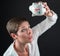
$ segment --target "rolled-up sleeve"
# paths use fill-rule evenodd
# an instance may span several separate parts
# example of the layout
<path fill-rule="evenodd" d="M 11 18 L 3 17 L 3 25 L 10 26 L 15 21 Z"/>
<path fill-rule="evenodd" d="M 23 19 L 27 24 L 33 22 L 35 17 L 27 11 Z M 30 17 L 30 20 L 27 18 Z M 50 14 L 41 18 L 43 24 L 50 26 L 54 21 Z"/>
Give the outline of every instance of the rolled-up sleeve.
<path fill-rule="evenodd" d="M 53 12 L 53 16 L 49 17 L 46 17 L 45 21 L 44 19 L 43 21 L 32 28 L 33 32 L 33 39 L 37 40 L 40 35 L 41 35 L 50 28 L 56 23 L 58 17 L 56 13 L 52 11 Z"/>

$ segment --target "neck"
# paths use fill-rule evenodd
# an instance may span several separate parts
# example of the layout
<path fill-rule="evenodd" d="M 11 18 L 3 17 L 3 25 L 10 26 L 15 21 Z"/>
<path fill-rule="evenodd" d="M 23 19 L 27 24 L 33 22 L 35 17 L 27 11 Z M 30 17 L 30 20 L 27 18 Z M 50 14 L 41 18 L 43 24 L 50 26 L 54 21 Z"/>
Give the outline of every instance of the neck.
<path fill-rule="evenodd" d="M 22 53 L 26 51 L 27 51 L 27 44 L 25 44 L 21 43 L 16 40 L 14 43 L 14 47 L 17 52 L 21 52 Z"/>

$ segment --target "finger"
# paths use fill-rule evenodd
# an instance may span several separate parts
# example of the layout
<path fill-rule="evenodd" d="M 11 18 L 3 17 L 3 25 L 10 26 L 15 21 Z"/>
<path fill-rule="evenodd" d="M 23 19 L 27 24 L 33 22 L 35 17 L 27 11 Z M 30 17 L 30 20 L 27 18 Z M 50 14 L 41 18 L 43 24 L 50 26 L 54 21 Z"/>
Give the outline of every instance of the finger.
<path fill-rule="evenodd" d="M 47 6 L 47 2 L 43 2 L 41 3 L 45 6 Z"/>
<path fill-rule="evenodd" d="M 47 6 L 44 8 L 48 11 L 50 11 L 50 8 Z"/>
<path fill-rule="evenodd" d="M 46 16 L 51 15 L 52 15 L 51 10 L 47 10 L 44 15 Z"/>

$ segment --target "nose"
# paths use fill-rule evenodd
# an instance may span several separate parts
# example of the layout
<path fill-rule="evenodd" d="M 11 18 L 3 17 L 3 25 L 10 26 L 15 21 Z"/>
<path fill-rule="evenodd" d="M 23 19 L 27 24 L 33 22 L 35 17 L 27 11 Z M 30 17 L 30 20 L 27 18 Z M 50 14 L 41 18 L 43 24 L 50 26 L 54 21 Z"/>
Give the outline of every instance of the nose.
<path fill-rule="evenodd" d="M 28 30 L 28 33 L 31 37 L 32 33 L 32 29 L 30 27 Z"/>

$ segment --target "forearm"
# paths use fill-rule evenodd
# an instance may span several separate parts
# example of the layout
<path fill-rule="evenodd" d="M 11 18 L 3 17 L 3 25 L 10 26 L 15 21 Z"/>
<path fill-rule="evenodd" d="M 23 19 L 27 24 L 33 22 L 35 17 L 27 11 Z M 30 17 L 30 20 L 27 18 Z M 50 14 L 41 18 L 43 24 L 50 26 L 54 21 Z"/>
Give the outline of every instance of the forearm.
<path fill-rule="evenodd" d="M 42 34 L 47 30 L 53 26 L 56 22 L 58 17 L 56 13 L 53 12 L 53 16 L 46 17 L 46 19 L 40 23 L 38 28 L 40 29 L 38 30 L 40 35 Z M 39 32 L 39 30 L 40 30 L 40 31 Z"/>
<path fill-rule="evenodd" d="M 55 22 L 57 21 L 58 16 L 55 12 L 51 10 L 52 16 L 46 16 L 47 19 L 52 22 L 52 21 Z"/>
<path fill-rule="evenodd" d="M 56 23 L 57 19 L 57 13 L 56 15 L 53 11 L 53 16 L 47 16 L 45 20 L 44 19 L 41 23 L 37 24 L 34 28 L 33 26 L 33 31 L 34 35 L 38 36 L 37 37 L 41 35 L 50 28 Z"/>

